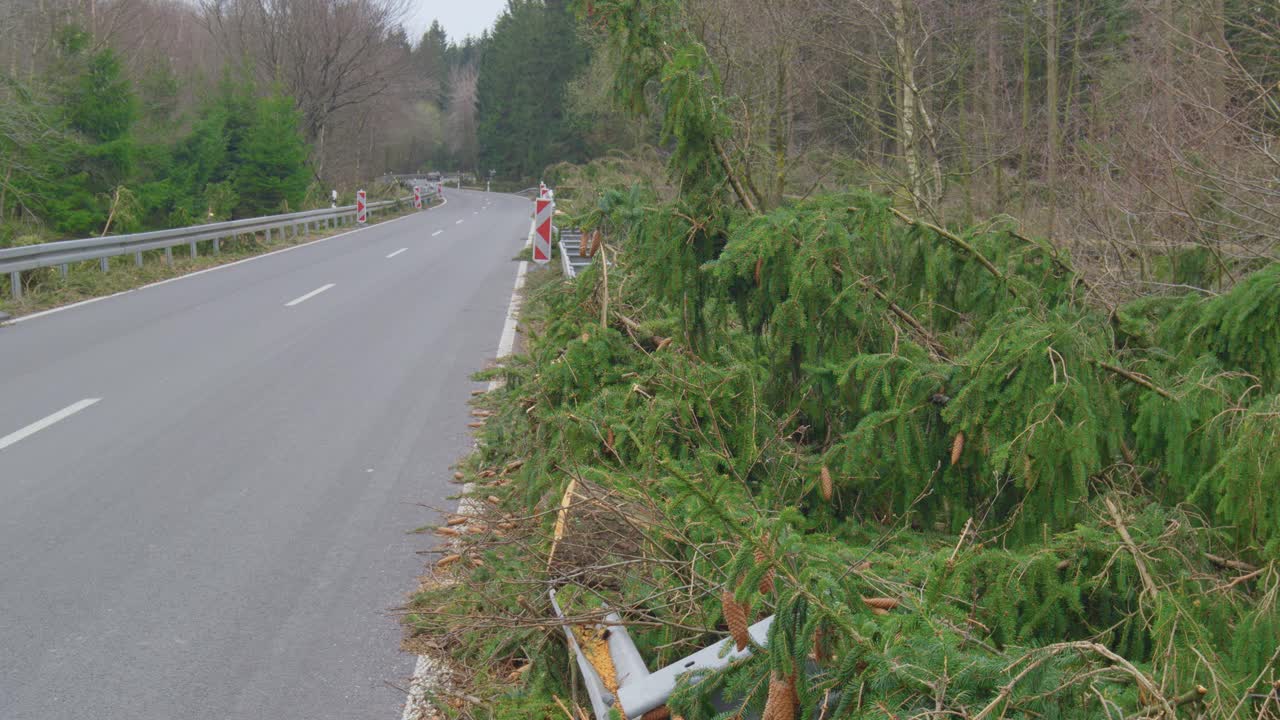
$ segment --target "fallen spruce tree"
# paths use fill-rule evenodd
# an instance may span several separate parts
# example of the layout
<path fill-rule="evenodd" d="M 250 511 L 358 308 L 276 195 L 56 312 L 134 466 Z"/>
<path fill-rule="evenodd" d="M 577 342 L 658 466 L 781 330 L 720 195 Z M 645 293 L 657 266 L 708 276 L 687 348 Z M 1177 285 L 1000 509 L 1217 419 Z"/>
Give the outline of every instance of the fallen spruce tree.
<path fill-rule="evenodd" d="M 666 711 L 687 718 L 1278 718 L 1280 708 L 1280 264 L 1243 268 L 1249 275 L 1222 294 L 1149 297 L 1115 307 L 1097 299 L 1068 256 L 998 224 L 954 231 L 921 221 L 874 194 L 831 195 L 763 211 L 724 153 L 713 69 L 679 27 L 675 2 L 616 0 L 591 7 L 620 58 L 619 97 L 638 104 L 655 85 L 665 113 L 674 192 L 661 196 L 643 185 L 594 191 L 591 167 L 562 178 L 579 223 L 605 235 L 600 261 L 573 283 L 545 282 L 526 305 L 527 351 L 501 368 L 506 385 L 482 399 L 482 444 L 467 466 L 481 498 L 446 565 L 459 582 L 423 587 L 409 610 L 410 633 L 472 671 L 466 713 L 499 718 L 570 714 L 575 685 L 545 589 L 563 587 L 562 604 L 578 624 L 619 611 L 651 666 L 662 666 L 761 616 L 775 615 L 768 642 L 751 657 L 674 694 Z M 556 524 L 561 499 L 580 511 L 580 533 Z M 570 481 L 594 489 L 589 503 L 564 494 Z"/>
<path fill-rule="evenodd" d="M 777 614 L 768 646 L 747 662 L 676 695 L 670 706 L 686 718 L 713 717 L 707 698 L 722 694 L 759 713 L 781 696 L 798 717 L 1268 717 L 1279 713 L 1280 633 L 1277 503 L 1277 394 L 1263 367 L 1232 362 L 1227 317 L 1255 326 L 1246 333 L 1275 339 L 1277 299 L 1258 302 L 1259 286 L 1280 287 L 1270 266 L 1218 298 L 1169 304 L 1168 312 L 1125 306 L 1111 319 L 1080 301 L 1077 282 L 1042 249 L 996 229 L 965 234 L 958 243 L 899 220 L 881 198 L 841 196 L 731 222 L 721 254 L 695 271 L 706 287 L 683 294 L 662 271 L 664 255 L 688 252 L 676 207 L 649 206 L 650 222 L 613 227 L 608 283 L 597 266 L 571 285 L 550 284 L 532 297 L 528 354 L 504 367 L 507 385 L 484 400 L 488 416 L 474 470 L 520 462 L 519 469 L 480 480 L 493 512 L 463 544 L 465 582 L 421 594 L 411 617 L 419 632 L 459 640 L 462 661 L 491 667 L 495 658 L 533 666 L 526 700 L 564 691 L 567 666 L 542 589 L 569 582 L 589 587 L 575 607 L 579 620 L 598 619 L 604 607 L 620 609 L 653 664 L 667 663 L 725 633 L 735 602 L 753 618 Z M 627 543 L 610 543 L 595 535 L 571 552 L 579 561 L 546 566 L 559 496 L 572 478 L 605 489 L 618 515 L 596 520 Z M 632 216 L 626 195 L 611 194 L 609 215 Z M 696 294 L 700 323 L 685 315 Z"/>

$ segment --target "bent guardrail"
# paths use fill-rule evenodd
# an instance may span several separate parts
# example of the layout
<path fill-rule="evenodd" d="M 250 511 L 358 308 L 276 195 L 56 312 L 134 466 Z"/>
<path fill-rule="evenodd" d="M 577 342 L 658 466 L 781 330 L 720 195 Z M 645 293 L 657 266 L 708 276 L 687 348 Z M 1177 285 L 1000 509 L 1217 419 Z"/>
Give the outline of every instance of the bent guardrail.
<path fill-rule="evenodd" d="M 355 224 L 356 205 L 244 219 L 147 232 L 62 241 L 0 249 L 0 276 L 8 274 L 14 299 L 22 299 L 21 272 L 48 267 L 60 267 L 65 278 L 69 263 L 99 260 L 103 271 L 107 272 L 109 258 L 133 254 L 136 265 L 142 266 L 142 252 L 161 249 L 166 250 L 166 260 L 172 263 L 172 248 L 188 245 L 191 258 L 198 255 L 198 243 L 211 242 L 213 254 L 219 253 L 221 240 L 263 232 L 269 242 L 274 231 L 294 237 L 305 236 L 322 226 L 331 227 Z M 401 199 L 368 203 L 368 210 L 382 209 L 405 201 Z"/>
<path fill-rule="evenodd" d="M 561 229 L 559 235 L 559 243 L 563 274 L 570 279 L 575 278 L 577 274 L 591 264 L 596 248 L 592 247 L 589 240 L 585 238 L 582 231 L 578 229 Z M 588 244 L 584 248 L 584 243 Z"/>

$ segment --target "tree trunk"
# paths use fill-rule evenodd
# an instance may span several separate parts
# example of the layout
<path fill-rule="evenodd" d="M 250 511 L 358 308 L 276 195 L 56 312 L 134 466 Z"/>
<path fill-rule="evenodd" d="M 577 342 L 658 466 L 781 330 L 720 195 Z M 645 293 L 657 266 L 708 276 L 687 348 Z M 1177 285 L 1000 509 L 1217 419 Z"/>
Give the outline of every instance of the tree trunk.
<path fill-rule="evenodd" d="M 871 38 L 874 55 L 877 61 L 867 74 L 867 81 L 866 104 L 870 111 L 866 113 L 868 128 L 869 144 L 875 156 L 876 164 L 884 167 L 886 132 L 881 121 L 882 104 L 881 78 L 883 71 L 880 62 L 880 57 L 877 35 Z"/>
<path fill-rule="evenodd" d="M 1072 41 L 1072 53 L 1069 83 L 1063 106 L 1064 128 L 1066 133 L 1071 134 L 1075 125 L 1075 110 L 1078 103 L 1077 99 L 1080 85 L 1082 62 L 1081 57 L 1081 47 L 1086 9 L 1085 0 L 1078 0 L 1076 4 Z"/>
<path fill-rule="evenodd" d="M 910 29 L 908 24 L 906 0 L 892 0 L 895 20 L 895 48 L 900 101 L 898 122 L 900 130 L 899 150 L 905 161 L 908 190 L 915 208 L 920 209 L 921 182 L 916 143 L 916 97 L 914 79 L 914 52 L 908 40 Z"/>
<path fill-rule="evenodd" d="M 1052 240 L 1055 230 L 1057 206 L 1057 167 L 1059 146 L 1058 112 L 1059 103 L 1058 62 L 1058 43 L 1057 0 L 1046 0 L 1046 19 L 1047 87 L 1046 108 L 1048 121 L 1046 183 L 1049 202 L 1047 228 L 1047 238 Z"/>
<path fill-rule="evenodd" d="M 1176 18 L 1174 0 L 1163 0 L 1164 25 L 1163 29 L 1164 35 L 1163 49 L 1164 53 L 1163 65 L 1164 87 L 1156 89 L 1164 97 L 1165 126 L 1164 130 L 1167 138 L 1172 138 L 1174 133 L 1174 120 L 1176 100 L 1172 90 L 1175 73 L 1174 67 L 1176 40 L 1175 22 Z"/>
<path fill-rule="evenodd" d="M 985 111 L 983 121 L 985 160 L 990 164 L 991 180 L 994 191 L 994 212 L 1003 212 L 1005 203 L 1001 162 L 997 159 L 998 153 L 992 135 L 992 126 L 995 122 L 1000 105 L 998 95 L 998 81 L 1001 76 L 998 54 L 998 30 L 999 14 L 993 11 L 987 26 L 987 55 Z"/>
<path fill-rule="evenodd" d="M 790 135 L 790 116 L 791 106 L 789 94 L 787 70 L 789 57 L 786 49 L 778 53 L 778 64 L 776 82 L 776 99 L 777 105 L 773 122 L 774 168 L 774 185 L 771 199 L 774 206 L 780 205 L 784 194 Z"/>
<path fill-rule="evenodd" d="M 325 125 L 321 124 L 317 136 L 317 142 L 314 166 L 317 179 L 323 178 L 326 130 Z"/>
<path fill-rule="evenodd" d="M 1021 95 L 1021 125 L 1022 129 L 1021 148 L 1021 158 L 1019 172 L 1022 189 L 1020 200 L 1020 220 L 1026 222 L 1028 196 L 1031 190 L 1030 144 L 1031 140 L 1030 125 L 1031 121 L 1030 94 L 1031 66 L 1031 43 L 1032 33 L 1030 29 L 1032 19 L 1029 9 L 1024 20 L 1022 52 Z"/>

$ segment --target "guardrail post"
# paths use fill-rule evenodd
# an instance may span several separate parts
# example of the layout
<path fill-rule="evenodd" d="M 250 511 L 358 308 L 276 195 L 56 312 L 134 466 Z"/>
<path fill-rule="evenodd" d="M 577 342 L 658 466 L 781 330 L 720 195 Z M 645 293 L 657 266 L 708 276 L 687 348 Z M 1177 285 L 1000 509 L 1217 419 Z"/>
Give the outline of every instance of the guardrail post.
<path fill-rule="evenodd" d="M 135 264 L 138 268 L 143 266 L 143 256 L 141 251 L 135 252 Z"/>
<path fill-rule="evenodd" d="M 173 266 L 173 260 L 172 247 L 167 247 L 163 249 L 165 250 L 166 262 L 169 266 Z"/>
<path fill-rule="evenodd" d="M 197 243 L 193 241 L 189 243 L 190 253 L 190 258 L 197 258 Z"/>
<path fill-rule="evenodd" d="M 101 271 L 105 273 L 109 270 L 109 258 L 104 257 L 100 259 L 100 265 Z"/>
<path fill-rule="evenodd" d="M 64 263 L 59 266 L 60 273 L 61 279 L 66 280 L 68 275 L 68 265 Z"/>
<path fill-rule="evenodd" d="M 12 291 L 13 300 L 20 301 L 22 298 L 21 272 L 16 271 L 10 273 L 10 280 Z"/>
<path fill-rule="evenodd" d="M 220 238 L 213 238 L 212 243 L 213 253 L 216 255 L 220 254 Z"/>

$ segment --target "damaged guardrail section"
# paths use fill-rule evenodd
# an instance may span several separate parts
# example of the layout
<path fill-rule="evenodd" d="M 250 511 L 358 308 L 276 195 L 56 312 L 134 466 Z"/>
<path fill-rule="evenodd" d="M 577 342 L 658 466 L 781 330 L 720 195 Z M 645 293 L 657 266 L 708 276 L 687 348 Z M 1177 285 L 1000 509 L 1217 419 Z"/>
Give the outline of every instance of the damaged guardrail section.
<path fill-rule="evenodd" d="M 616 694 L 608 688 L 597 669 L 587 657 L 568 623 L 563 625 L 568 645 L 572 649 L 591 701 L 593 712 L 598 720 L 608 720 L 611 710 L 617 706 L 625 718 L 638 718 L 666 703 L 682 677 L 687 676 L 695 683 L 704 675 L 724 668 L 737 660 L 748 657 L 753 653 L 751 644 L 738 651 L 731 637 L 724 639 L 651 673 L 618 615 L 610 612 L 599 629 L 603 632 L 617 687 Z M 769 616 L 750 626 L 747 630 L 755 644 L 765 646 L 774 616 Z M 566 618 L 556 599 L 555 589 L 549 592 L 552 606 L 560 619 Z"/>

